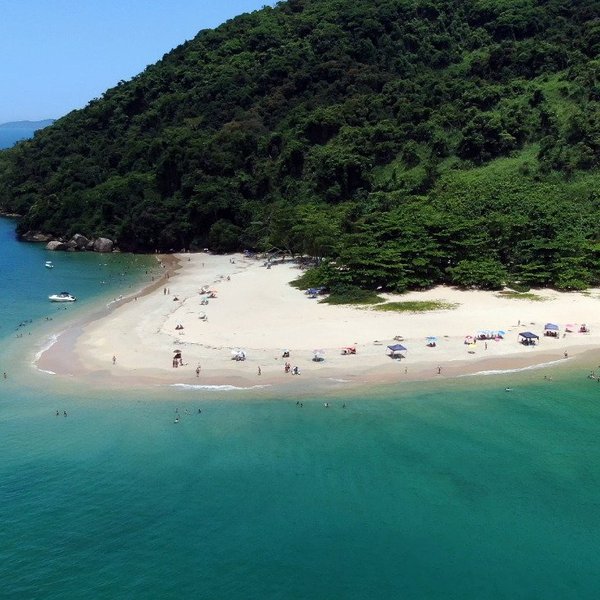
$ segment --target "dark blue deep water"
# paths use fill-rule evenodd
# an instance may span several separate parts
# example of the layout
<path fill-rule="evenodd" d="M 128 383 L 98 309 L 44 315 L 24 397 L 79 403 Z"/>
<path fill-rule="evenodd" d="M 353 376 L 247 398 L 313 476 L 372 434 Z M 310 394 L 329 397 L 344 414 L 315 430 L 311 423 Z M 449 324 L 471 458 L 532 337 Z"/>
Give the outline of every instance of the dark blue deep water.
<path fill-rule="evenodd" d="M 10 221 L 0 220 L 1 336 L 0 369 L 9 375 L 0 381 L 0 592 L 1 598 L 145 598 L 334 599 L 338 598 L 577 599 L 597 598 L 600 568 L 600 386 L 586 379 L 583 367 L 555 373 L 551 383 L 537 375 L 511 374 L 446 382 L 444 389 L 426 383 L 409 391 L 380 390 L 369 397 L 359 394 L 329 399 L 330 410 L 323 410 L 323 399 L 305 400 L 301 410 L 290 397 L 277 399 L 168 389 L 92 391 L 35 371 L 28 361 L 32 348 L 73 317 L 69 311 L 89 312 L 146 281 L 150 258 L 91 254 L 48 254 L 42 247 L 15 242 Z M 65 288 L 81 298 L 62 312 L 46 301 L 47 294 Z M 49 273 L 42 265 L 50 257 L 57 266 Z M 172 421 L 176 406 L 183 418 L 176 426 Z M 509 380 L 513 393 L 503 391 Z"/>

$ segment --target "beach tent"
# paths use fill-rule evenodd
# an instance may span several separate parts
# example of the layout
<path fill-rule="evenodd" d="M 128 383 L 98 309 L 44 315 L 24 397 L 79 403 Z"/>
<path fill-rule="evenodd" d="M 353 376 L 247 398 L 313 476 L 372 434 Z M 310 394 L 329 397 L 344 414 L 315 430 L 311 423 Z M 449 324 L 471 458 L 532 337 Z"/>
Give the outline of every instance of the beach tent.
<path fill-rule="evenodd" d="M 407 351 L 407 348 L 400 344 L 393 344 L 395 345 L 391 345 L 387 346 L 388 353 L 390 357 L 394 358 L 399 357 L 397 358 L 401 358 L 404 357 L 402 353 Z"/>
<path fill-rule="evenodd" d="M 559 326 L 555 324 L 552 323 L 548 323 L 544 326 L 544 330 L 551 331 L 559 331 Z"/>
<path fill-rule="evenodd" d="M 535 344 L 535 340 L 539 340 L 539 336 L 531 332 L 523 332 L 518 334 L 519 337 L 523 339 L 519 340 L 525 345 L 533 345 Z"/>

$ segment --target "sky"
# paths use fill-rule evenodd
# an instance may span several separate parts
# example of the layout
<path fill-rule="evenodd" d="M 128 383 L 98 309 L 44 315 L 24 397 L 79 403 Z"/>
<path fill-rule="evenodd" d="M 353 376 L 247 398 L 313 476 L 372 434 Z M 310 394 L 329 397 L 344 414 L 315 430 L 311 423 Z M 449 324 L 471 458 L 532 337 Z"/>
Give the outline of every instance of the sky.
<path fill-rule="evenodd" d="M 98 97 L 121 80 L 129 80 L 174 48 L 195 36 L 201 29 L 212 28 L 237 15 L 275 4 L 274 0 L 0 0 L 0 124 L 13 121 L 58 118 L 75 109 L 84 107 L 92 99 Z"/>

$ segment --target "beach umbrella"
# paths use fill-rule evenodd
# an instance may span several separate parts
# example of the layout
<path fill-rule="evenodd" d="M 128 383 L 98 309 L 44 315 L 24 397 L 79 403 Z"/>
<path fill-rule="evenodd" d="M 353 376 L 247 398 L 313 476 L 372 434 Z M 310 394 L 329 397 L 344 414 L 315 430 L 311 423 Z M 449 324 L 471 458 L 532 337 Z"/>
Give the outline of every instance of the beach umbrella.
<path fill-rule="evenodd" d="M 435 336 L 427 336 L 426 339 L 428 341 L 437 341 L 437 337 Z"/>
<path fill-rule="evenodd" d="M 176 349 L 172 351 L 175 353 L 181 353 L 182 351 L 183 350 Z"/>

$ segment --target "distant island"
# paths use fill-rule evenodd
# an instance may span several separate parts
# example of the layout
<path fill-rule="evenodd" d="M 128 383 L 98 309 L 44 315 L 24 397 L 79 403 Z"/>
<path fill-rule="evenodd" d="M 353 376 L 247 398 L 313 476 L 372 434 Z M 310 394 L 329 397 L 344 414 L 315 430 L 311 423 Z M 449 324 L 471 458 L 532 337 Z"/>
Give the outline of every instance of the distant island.
<path fill-rule="evenodd" d="M 121 83 L 37 134 L 32 141 L 0 153 L 0 211 L 22 214 L 17 233 L 40 232 L 69 239 L 76 234 L 114 239 L 121 250 L 144 252 L 210 249 L 219 253 L 245 249 L 313 257 L 314 268 L 305 281 L 308 286 L 335 288 L 348 297 L 358 289 L 400 292 L 439 284 L 496 289 L 506 285 L 522 290 L 531 286 L 573 290 L 600 284 L 600 94 L 598 84 L 598 0 L 483 1 L 479 0 L 290 0 L 238 17 L 179 46 L 131 80 Z"/>
<path fill-rule="evenodd" d="M 0 149 L 10 148 L 18 141 L 31 138 L 35 132 L 44 128 L 52 124 L 55 119 L 47 119 L 38 121 L 17 121 L 0 124 Z"/>

